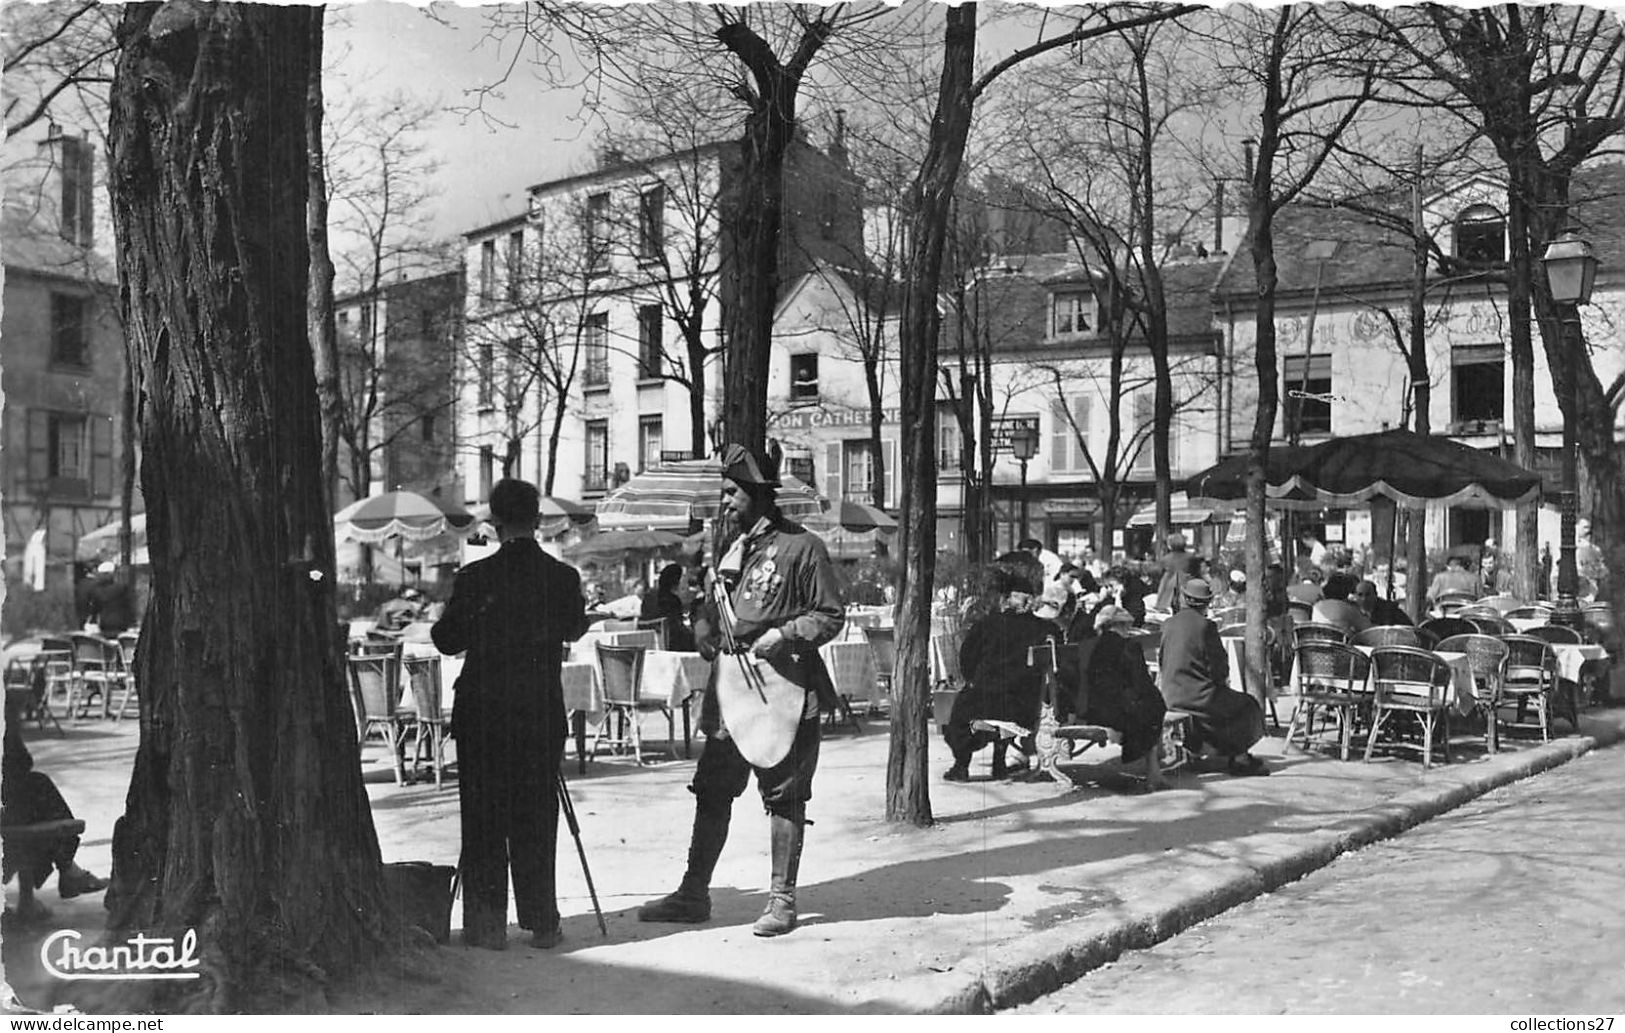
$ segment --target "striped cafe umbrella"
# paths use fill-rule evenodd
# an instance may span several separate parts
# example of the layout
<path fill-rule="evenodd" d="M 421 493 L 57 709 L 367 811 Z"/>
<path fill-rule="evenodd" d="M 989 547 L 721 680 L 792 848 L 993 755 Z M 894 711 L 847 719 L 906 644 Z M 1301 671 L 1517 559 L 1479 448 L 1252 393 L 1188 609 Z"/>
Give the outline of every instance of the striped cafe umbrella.
<path fill-rule="evenodd" d="M 722 466 L 717 459 L 669 462 L 636 475 L 598 502 L 597 511 L 601 527 L 684 526 L 691 522 L 715 518 L 721 510 Z M 824 512 L 824 501 L 813 488 L 789 475 L 782 475 L 777 497 L 780 510 L 791 519 L 800 520 Z"/>
<path fill-rule="evenodd" d="M 434 499 L 409 491 L 393 491 L 359 500 L 342 509 L 334 518 L 335 531 L 340 539 L 366 543 L 375 543 L 397 536 L 407 540 L 418 541 L 435 537 L 449 531 L 462 531 L 472 529 L 474 517 L 455 502 Z"/>

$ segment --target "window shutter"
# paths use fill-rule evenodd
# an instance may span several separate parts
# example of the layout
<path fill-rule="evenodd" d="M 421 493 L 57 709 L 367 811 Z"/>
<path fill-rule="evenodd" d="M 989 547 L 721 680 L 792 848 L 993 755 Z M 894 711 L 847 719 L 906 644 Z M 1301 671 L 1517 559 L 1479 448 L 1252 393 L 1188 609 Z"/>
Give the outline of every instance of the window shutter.
<path fill-rule="evenodd" d="M 896 438 L 883 438 L 882 443 L 885 465 L 885 484 L 884 489 L 885 509 L 896 509 L 900 504 L 900 475 L 898 442 Z"/>
<path fill-rule="evenodd" d="M 1074 421 L 1077 429 L 1072 439 L 1071 468 L 1078 471 L 1087 470 L 1084 445 L 1079 443 L 1079 437 L 1088 442 L 1091 424 L 1091 398 L 1087 395 L 1080 395 L 1073 400 Z"/>
<path fill-rule="evenodd" d="M 88 417 L 91 433 L 91 493 L 96 496 L 108 496 L 114 494 L 113 459 L 113 422 L 110 416 L 92 415 Z"/>
<path fill-rule="evenodd" d="M 826 465 L 824 481 L 824 492 L 831 504 L 837 506 L 842 498 L 842 446 L 837 442 L 826 444 Z"/>
<path fill-rule="evenodd" d="M 1050 452 L 1054 469 L 1064 469 L 1069 470 L 1074 467 L 1071 461 L 1073 438 L 1073 432 L 1068 419 L 1065 399 L 1057 397 L 1051 402 L 1052 434 L 1052 444 Z"/>
<path fill-rule="evenodd" d="M 29 409 L 28 413 L 27 436 L 27 452 L 28 456 L 27 475 L 35 490 L 43 490 L 45 481 L 50 475 L 50 414 L 47 410 Z"/>

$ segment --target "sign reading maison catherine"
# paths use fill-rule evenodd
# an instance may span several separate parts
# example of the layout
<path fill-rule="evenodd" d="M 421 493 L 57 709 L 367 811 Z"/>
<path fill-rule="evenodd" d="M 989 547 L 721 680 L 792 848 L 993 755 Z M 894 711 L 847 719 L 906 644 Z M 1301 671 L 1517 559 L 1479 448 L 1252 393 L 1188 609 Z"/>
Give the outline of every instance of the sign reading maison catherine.
<path fill-rule="evenodd" d="M 869 427 L 870 413 L 867 409 L 828 408 L 806 407 L 793 409 L 778 415 L 773 421 L 775 429 L 792 430 L 808 430 L 824 428 Z M 897 407 L 888 407 L 881 410 L 883 424 L 898 424 L 901 414 Z"/>
<path fill-rule="evenodd" d="M 870 415 L 867 409 L 805 407 L 792 409 L 773 418 L 773 425 L 776 430 L 801 431 L 828 428 L 868 428 Z M 1034 435 L 1038 435 L 1040 428 L 1040 418 L 1035 415 L 1001 417 L 994 419 L 991 429 L 992 450 L 996 452 L 1012 452 L 1011 438 L 1018 428 L 1029 427 Z M 882 424 L 895 425 L 900 421 L 900 410 L 896 407 L 882 408 Z"/>

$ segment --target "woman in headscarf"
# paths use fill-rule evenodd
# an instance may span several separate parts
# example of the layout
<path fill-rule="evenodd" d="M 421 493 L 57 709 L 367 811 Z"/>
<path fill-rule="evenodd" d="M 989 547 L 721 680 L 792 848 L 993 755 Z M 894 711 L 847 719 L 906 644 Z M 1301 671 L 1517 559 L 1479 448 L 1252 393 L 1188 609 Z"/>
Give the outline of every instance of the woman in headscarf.
<path fill-rule="evenodd" d="M 1125 765 L 1146 759 L 1148 788 L 1164 785 L 1154 753 L 1159 746 L 1166 705 L 1148 668 L 1141 644 L 1125 636 L 1133 633 L 1133 618 L 1125 608 L 1108 604 L 1100 609 L 1086 635 L 1070 642 L 1059 654 L 1060 677 L 1063 688 L 1056 701 L 1057 719 L 1062 725 L 1075 721 L 1111 728 L 1120 734 L 1121 760 Z"/>
<path fill-rule="evenodd" d="M 983 597 L 972 610 L 973 619 L 960 650 L 960 666 L 967 683 L 956 697 L 944 735 L 955 762 L 943 777 L 949 781 L 968 781 L 970 756 L 986 745 L 993 744 L 992 777 L 1003 778 L 1009 738 L 996 732 L 972 729 L 973 721 L 996 721 L 1016 725 L 1030 733 L 1037 729 L 1048 661 L 1034 661 L 1030 654 L 1032 648 L 1060 638 L 1056 624 L 1033 614 L 1043 580 L 1042 566 L 1034 557 L 1020 552 L 1006 554 L 993 563 L 984 578 Z"/>

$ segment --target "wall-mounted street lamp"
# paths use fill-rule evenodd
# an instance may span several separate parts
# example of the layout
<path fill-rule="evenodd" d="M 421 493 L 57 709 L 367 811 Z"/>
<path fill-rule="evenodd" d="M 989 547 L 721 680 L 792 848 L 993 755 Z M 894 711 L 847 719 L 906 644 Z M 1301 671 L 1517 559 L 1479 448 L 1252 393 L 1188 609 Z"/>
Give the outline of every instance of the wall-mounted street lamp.
<path fill-rule="evenodd" d="M 1578 384 L 1583 338 L 1578 307 L 1589 302 L 1599 262 L 1590 244 L 1570 231 L 1551 242 L 1541 260 L 1548 280 L 1550 292 L 1559 309 L 1564 361 L 1562 370 L 1553 372 L 1566 378 L 1560 402 L 1562 417 L 1562 434 L 1560 519 L 1561 523 L 1556 605 L 1551 623 L 1579 628 L 1584 624 L 1578 601 L 1578 583 L 1576 529 L 1578 502 L 1577 441 L 1576 423 L 1579 400 Z"/>
<path fill-rule="evenodd" d="M 1028 525 L 1027 470 L 1028 463 L 1037 453 L 1039 441 L 1038 427 L 1033 422 L 1024 422 L 1011 429 L 1010 442 L 1013 455 L 1020 465 L 1020 482 L 1022 490 L 1020 531 L 1018 541 L 1026 539 L 1028 535 Z"/>

